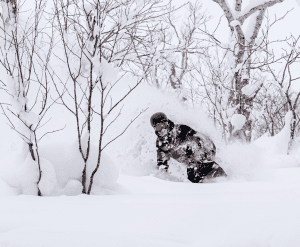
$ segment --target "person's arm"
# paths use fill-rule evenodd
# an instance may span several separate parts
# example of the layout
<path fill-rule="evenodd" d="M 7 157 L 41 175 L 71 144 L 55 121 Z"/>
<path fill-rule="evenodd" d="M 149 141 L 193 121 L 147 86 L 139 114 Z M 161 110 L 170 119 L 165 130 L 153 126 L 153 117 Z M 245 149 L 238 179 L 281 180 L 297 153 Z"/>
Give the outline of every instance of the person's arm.
<path fill-rule="evenodd" d="M 157 168 L 160 170 L 168 171 L 169 166 L 168 164 L 169 159 L 170 161 L 170 156 L 168 150 L 167 152 L 162 149 L 162 144 L 158 139 L 156 143 L 157 151 Z"/>
<path fill-rule="evenodd" d="M 192 136 L 196 134 L 197 132 L 188 126 L 186 125 L 179 125 L 178 128 L 177 133 L 177 137 L 180 141 L 184 141 L 190 136 Z"/>

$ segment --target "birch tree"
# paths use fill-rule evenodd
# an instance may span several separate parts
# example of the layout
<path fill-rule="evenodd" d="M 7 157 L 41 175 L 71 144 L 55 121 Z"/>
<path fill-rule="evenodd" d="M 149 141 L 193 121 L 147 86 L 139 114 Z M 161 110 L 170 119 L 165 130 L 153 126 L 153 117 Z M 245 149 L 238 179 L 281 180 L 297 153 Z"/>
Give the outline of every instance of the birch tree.
<path fill-rule="evenodd" d="M 42 194 L 39 188 L 39 184 L 42 178 L 41 161 L 38 146 L 39 141 L 46 133 L 42 134 L 39 139 L 37 132 L 44 124 L 42 120 L 52 104 L 49 101 L 48 67 L 53 45 L 53 34 L 51 27 L 48 22 L 44 17 L 46 5 L 47 1 L 41 0 L 34 1 L 34 5 L 31 5 L 32 8 L 27 9 L 26 14 L 21 12 L 18 2 L 14 0 L 0 2 L 2 10 L 0 24 L 0 63 L 6 72 L 6 78 L 3 74 L 1 81 L 2 87 L 8 95 L 9 100 L 6 104 L 1 103 L 1 108 L 3 113 L 7 119 L 10 127 L 19 134 L 20 138 L 28 145 L 28 152 L 37 167 L 37 193 L 40 197 Z M 50 27 L 50 31 L 45 30 Z"/>
<path fill-rule="evenodd" d="M 220 6 L 224 13 L 228 22 L 228 25 L 230 29 L 230 42 L 229 47 L 232 52 L 233 64 L 233 81 L 232 86 L 233 92 L 229 98 L 229 103 L 232 108 L 234 108 L 236 113 L 244 115 L 246 119 L 243 129 L 244 134 L 246 129 L 250 136 L 251 134 L 251 121 L 249 118 L 251 110 L 253 107 L 254 96 L 250 96 L 245 93 L 245 88 L 249 83 L 253 53 L 255 52 L 258 40 L 257 39 L 267 9 L 275 5 L 284 1 L 285 0 L 270 0 L 252 1 L 242 9 L 243 0 L 234 0 L 233 9 L 226 0 L 212 0 Z M 244 23 L 249 17 L 249 24 L 247 28 L 244 27 Z M 259 91 L 262 85 L 258 85 L 257 89 Z M 250 139 L 246 135 L 244 139 Z"/>

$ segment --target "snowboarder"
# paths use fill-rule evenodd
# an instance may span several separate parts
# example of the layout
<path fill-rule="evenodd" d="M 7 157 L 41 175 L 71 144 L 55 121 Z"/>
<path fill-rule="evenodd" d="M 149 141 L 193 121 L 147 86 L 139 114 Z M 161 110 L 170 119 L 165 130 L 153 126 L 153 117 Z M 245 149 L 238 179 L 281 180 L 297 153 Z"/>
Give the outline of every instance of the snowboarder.
<path fill-rule="evenodd" d="M 160 112 L 153 114 L 150 120 L 152 126 L 155 130 L 157 137 L 156 145 L 157 151 L 157 168 L 167 173 L 169 165 L 168 166 L 168 161 L 172 158 L 187 166 L 187 175 L 189 180 L 194 183 L 202 182 L 204 178 L 213 178 L 223 176 L 227 176 L 223 169 L 215 162 L 216 147 L 211 139 L 205 135 L 198 132 L 186 125 L 175 124 L 170 120 L 167 117 L 164 113 Z"/>

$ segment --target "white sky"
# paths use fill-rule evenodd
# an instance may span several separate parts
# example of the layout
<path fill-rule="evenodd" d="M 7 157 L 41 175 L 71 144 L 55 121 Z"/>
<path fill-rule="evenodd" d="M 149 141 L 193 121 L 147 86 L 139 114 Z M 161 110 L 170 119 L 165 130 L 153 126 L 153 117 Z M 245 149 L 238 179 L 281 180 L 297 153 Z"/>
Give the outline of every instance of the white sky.
<path fill-rule="evenodd" d="M 295 0 L 286 0 L 282 3 L 279 3 L 274 6 L 269 8 L 269 15 L 273 20 L 276 14 L 277 18 L 282 16 L 289 10 L 293 9 L 285 18 L 285 19 L 277 23 L 271 31 L 270 34 L 270 38 L 275 39 L 283 39 L 288 36 L 292 33 L 296 36 L 300 34 L 300 29 L 299 25 L 300 21 L 300 7 Z M 203 6 L 208 12 L 213 19 L 209 22 L 208 27 L 214 29 L 223 13 L 219 5 L 211 0 L 202 0 Z M 217 34 L 218 39 L 223 42 L 227 42 L 229 30 L 227 21 L 225 17 L 224 18 Z M 248 5 L 250 0 L 244 0 L 242 8 Z M 183 4 L 184 1 L 180 0 L 174 0 L 174 3 L 178 4 Z M 236 2 L 232 0 L 228 0 L 232 7 L 234 3 Z M 184 16 L 184 9 L 181 9 L 182 16 Z M 192 0 L 189 2 L 194 2 L 197 0 Z"/>
<path fill-rule="evenodd" d="M 272 41 L 278 40 L 282 40 L 288 37 L 292 34 L 296 37 L 300 35 L 300 6 L 298 5 L 296 0 L 285 0 L 284 2 L 276 4 L 268 9 L 269 15 L 271 22 L 277 17 L 277 19 L 285 15 L 287 11 L 292 10 L 284 19 L 278 22 L 273 26 L 269 32 L 269 40 Z M 219 18 L 224 14 L 222 10 L 219 5 L 211 0 L 202 0 L 203 7 L 212 18 L 208 23 L 207 27 L 211 30 L 215 29 L 219 21 Z M 229 29 L 227 20 L 225 16 L 224 16 L 218 29 L 216 33 L 216 38 L 220 41 L 226 43 L 228 42 L 229 34 Z M 286 44 L 281 43 L 275 46 L 276 51 L 275 51 L 277 55 L 280 55 L 282 47 Z M 293 71 L 294 77 L 300 76 L 300 70 L 297 68 L 299 64 L 295 64 Z M 243 0 L 242 9 L 246 7 L 251 0 Z M 296 90 L 296 86 L 300 90 L 299 80 L 294 82 L 293 86 Z M 181 0 L 174 0 L 174 4 L 178 5 L 185 3 Z M 184 7 L 177 16 L 184 16 L 185 12 Z M 227 0 L 233 8 L 235 0 Z M 276 65 L 279 70 L 281 65 Z M 197 0 L 190 0 L 190 2 L 194 2 Z M 262 26 L 264 27 L 264 22 Z M 244 23 L 247 25 L 247 22 Z"/>

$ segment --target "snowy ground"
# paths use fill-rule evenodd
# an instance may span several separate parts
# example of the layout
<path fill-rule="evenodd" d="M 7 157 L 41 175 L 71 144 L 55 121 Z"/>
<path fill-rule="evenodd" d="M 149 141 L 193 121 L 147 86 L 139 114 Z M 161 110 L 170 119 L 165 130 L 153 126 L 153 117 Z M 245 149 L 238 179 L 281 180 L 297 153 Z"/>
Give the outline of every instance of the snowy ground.
<path fill-rule="evenodd" d="M 173 246 L 205 246 L 214 247 L 218 246 L 239 247 L 251 246 L 286 247 L 300 247 L 300 168 L 281 168 L 270 171 L 269 177 L 259 181 L 243 181 L 233 180 L 199 184 L 170 182 L 161 180 L 150 176 L 142 177 L 120 176 L 119 180 L 120 190 L 118 195 L 61 197 L 11 196 L 1 196 L 0 213 L 0 247 L 30 247 L 103 246 L 114 246 L 118 247 L 127 246 Z"/>
<path fill-rule="evenodd" d="M 249 145 L 232 144 L 224 146 L 217 140 L 218 133 L 212 129 L 212 125 L 200 110 L 189 110 L 179 104 L 170 96 L 158 92 L 144 85 L 134 92 L 134 99 L 138 98 L 139 106 L 132 100 L 126 103 L 129 109 L 115 129 L 121 130 L 124 123 L 128 123 L 143 108 L 149 107 L 148 111 L 140 117 L 121 139 L 106 150 L 107 155 L 112 158 L 123 175 L 118 178 L 111 172 L 113 163 L 109 158 L 103 160 L 103 171 L 99 177 L 99 187 L 92 196 L 81 195 L 80 179 L 82 168 L 82 161 L 76 152 L 77 148 L 70 118 L 62 111 L 59 118 L 52 117 L 56 122 L 51 123 L 53 128 L 67 122 L 69 127 L 59 135 L 48 135 L 40 145 L 41 155 L 49 161 L 43 170 L 46 184 L 53 185 L 57 190 L 44 197 L 25 195 L 24 186 L 28 184 L 35 185 L 31 177 L 34 171 L 24 169 L 23 145 L 18 136 L 11 131 L 2 119 L 0 123 L 0 135 L 2 139 L 0 143 L 0 247 L 125 247 L 184 247 L 300 247 L 300 148 L 296 147 L 287 155 L 289 136 L 289 124 L 275 137 L 264 136 Z M 218 161 L 228 174 L 228 180 L 221 179 L 216 183 L 193 184 L 188 182 L 176 182 L 164 181 L 149 175 L 156 167 L 155 135 L 149 123 L 150 115 L 159 110 L 166 112 L 169 117 L 177 123 L 183 123 L 210 135 L 216 142 L 218 149 L 217 155 Z M 117 189 L 107 191 L 100 188 L 107 177 L 107 184 Z M 56 176 L 50 176 L 46 168 L 54 166 Z M 60 186 L 69 186 L 69 190 L 60 190 Z M 140 175 L 138 177 L 123 174 Z M 287 116 L 286 123 L 291 120 Z"/>

